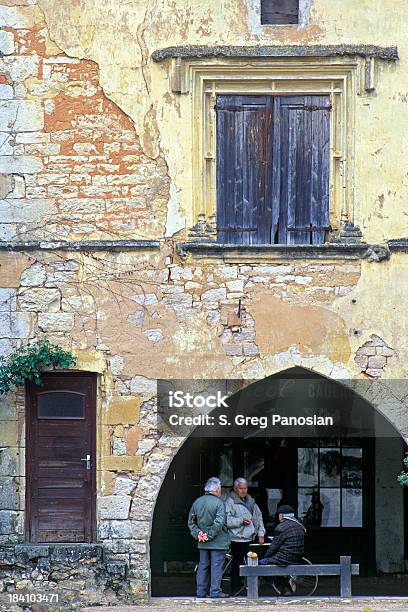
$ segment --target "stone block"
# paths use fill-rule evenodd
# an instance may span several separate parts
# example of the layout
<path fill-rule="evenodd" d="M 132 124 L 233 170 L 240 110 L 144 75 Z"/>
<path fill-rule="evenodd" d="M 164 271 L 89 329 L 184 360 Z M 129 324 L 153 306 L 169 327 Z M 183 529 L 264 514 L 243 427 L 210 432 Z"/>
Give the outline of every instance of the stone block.
<path fill-rule="evenodd" d="M 143 332 L 149 341 L 154 343 L 159 342 L 164 339 L 163 338 L 163 334 L 160 328 L 156 328 L 152 329 L 148 329 Z"/>
<path fill-rule="evenodd" d="M 129 454 L 127 452 L 126 443 L 124 439 L 120 438 L 121 439 L 115 438 L 113 439 L 112 450 L 112 454 L 120 456 Z"/>
<path fill-rule="evenodd" d="M 44 284 L 46 280 L 46 271 L 44 266 L 41 263 L 37 262 L 22 272 L 20 279 L 21 286 L 40 286 Z"/>
<path fill-rule="evenodd" d="M 373 369 L 377 369 L 382 368 L 385 366 L 386 362 L 386 358 L 382 356 L 378 355 L 374 356 L 370 356 L 368 359 L 368 368 Z"/>
<path fill-rule="evenodd" d="M 138 312 L 128 315 L 128 321 L 133 325 L 136 327 L 141 327 L 143 324 L 145 317 L 145 312 L 143 311 L 136 311 Z"/>
<path fill-rule="evenodd" d="M 377 347 L 378 354 L 388 357 L 394 356 L 395 354 L 395 350 L 387 346 L 382 346 L 384 347 Z"/>
<path fill-rule="evenodd" d="M 243 352 L 243 348 L 241 344 L 226 344 L 225 347 L 226 355 L 231 356 L 241 356 Z"/>
<path fill-rule="evenodd" d="M 103 414 L 103 422 L 106 424 L 134 424 L 139 421 L 140 411 L 140 399 L 133 397 L 122 397 L 118 398 L 115 398 L 110 401 L 107 411 Z"/>
<path fill-rule="evenodd" d="M 12 448 L 6 448 L 2 447 L 4 448 L 0 448 L 0 476 L 6 476 L 10 477 L 18 475 L 18 456 L 17 454 L 18 450 L 16 447 Z M 1 445 L 5 444 L 3 441 L 3 434 L 1 440 Z M 5 421 L 0 421 L 1 426 Z M 14 422 L 17 423 L 17 421 Z"/>
<path fill-rule="evenodd" d="M 130 495 L 134 490 L 137 484 L 135 480 L 126 475 L 118 475 L 114 482 L 114 495 Z"/>
<path fill-rule="evenodd" d="M 4 173 L 0 174 L 0 199 L 4 199 L 10 195 L 13 189 L 13 182 L 12 175 L 10 174 L 2 174 Z"/>
<path fill-rule="evenodd" d="M 171 462 L 172 457 L 164 455 L 158 453 L 150 456 L 146 465 L 146 470 L 148 473 L 159 474 L 164 475 L 166 472 L 170 462 Z"/>
<path fill-rule="evenodd" d="M 0 535 L 14 535 L 16 526 L 17 517 L 17 513 L 13 511 L 7 510 L 0 510 Z"/>
<path fill-rule="evenodd" d="M 0 100 L 11 100 L 14 96 L 14 90 L 11 85 L 9 85 L 6 83 L 1 83 L 0 86 Z M 4 155 L 8 155 L 5 152 Z"/>
<path fill-rule="evenodd" d="M 72 330 L 74 323 L 74 315 L 67 313 L 59 313 L 40 313 L 38 316 L 38 325 L 41 330 L 45 332 L 61 331 L 68 332 Z"/>
<path fill-rule="evenodd" d="M 248 356 L 252 356 L 259 355 L 259 349 L 257 345 L 253 343 L 244 343 L 243 347 L 243 351 L 244 355 Z"/>
<path fill-rule="evenodd" d="M 150 452 L 156 445 L 156 441 L 155 439 L 145 438 L 146 439 L 139 440 L 137 454 L 140 455 L 144 455 Z"/>
<path fill-rule="evenodd" d="M 18 444 L 18 420 L 0 420 L 0 428 L 1 436 L 0 443 L 2 447 L 17 446 Z"/>
<path fill-rule="evenodd" d="M 23 156 L 25 155 L 17 156 L 6 156 L 2 155 L 0 158 L 0 167 L 4 173 L 35 174 L 39 172 L 43 169 L 43 165 L 41 160 L 35 157 L 31 156 Z"/>
<path fill-rule="evenodd" d="M 18 487 L 16 483 L 14 478 L 10 478 L 8 475 L 4 477 L 0 477 L 0 510 L 18 510 L 19 506 Z"/>
<path fill-rule="evenodd" d="M 140 479 L 136 491 L 136 497 L 139 501 L 140 505 L 144 505 L 144 500 L 142 503 L 141 498 L 151 501 L 156 500 L 157 492 L 161 486 L 162 478 L 155 474 L 150 474 L 145 476 Z M 132 516 L 136 518 L 139 516 L 136 510 Z"/>
<path fill-rule="evenodd" d="M 381 369 L 368 368 L 366 371 L 366 374 L 374 378 L 378 378 L 382 376 L 385 370 Z"/>
<path fill-rule="evenodd" d="M 39 60 L 37 55 L 29 55 L 27 56 L 15 56 L 3 58 L 5 71 L 9 74 L 10 80 L 17 85 L 16 89 L 22 82 L 30 76 L 38 76 L 38 70 Z"/>
<path fill-rule="evenodd" d="M 192 270 L 191 268 L 185 268 L 181 266 L 175 266 L 171 268 L 170 275 L 171 280 L 176 281 L 184 280 L 188 281 L 192 279 L 193 275 Z"/>
<path fill-rule="evenodd" d="M 234 280 L 232 281 L 228 281 L 226 284 L 228 291 L 239 292 L 243 292 L 243 280 Z"/>
<path fill-rule="evenodd" d="M 0 218 L 3 223 L 21 223 L 30 222 L 32 223 L 38 221 L 42 218 L 55 212 L 55 208 L 51 200 L 37 199 L 4 199 L 0 201 Z M 1 164 L 2 157 L 0 157 L 0 168 Z"/>
<path fill-rule="evenodd" d="M 218 301 L 226 299 L 226 288 L 219 288 L 215 289 L 211 289 L 204 292 L 201 297 L 203 302 L 204 301 Z"/>
<path fill-rule="evenodd" d="M 0 312 L 10 312 L 16 310 L 16 288 L 0 288 Z"/>
<path fill-rule="evenodd" d="M 134 376 L 131 381 L 131 392 L 135 394 L 148 395 L 152 396 L 157 393 L 157 379 L 150 379 L 143 376 Z"/>
<path fill-rule="evenodd" d="M 41 311 L 49 313 L 58 312 L 60 308 L 60 293 L 58 289 L 46 288 L 34 288 L 32 289 L 22 289 L 19 294 L 19 302 L 21 310 L 32 311 Z"/>
<path fill-rule="evenodd" d="M 118 495 L 114 495 L 112 496 L 108 496 L 101 498 L 100 503 L 100 513 L 99 515 L 101 519 L 128 519 L 129 515 L 130 505 L 131 500 L 130 496 Z"/>
<path fill-rule="evenodd" d="M 102 456 L 102 469 L 108 471 L 127 472 L 127 471 L 131 472 L 140 473 L 141 469 L 143 465 L 143 456 L 116 456 L 111 455 L 107 456 Z"/>
<path fill-rule="evenodd" d="M 15 47 L 14 36 L 12 32 L 1 30 L 0 33 L 0 54 L 5 55 L 13 55 Z"/>
<path fill-rule="evenodd" d="M 132 300 L 141 305 L 147 306 L 148 305 L 155 305 L 159 302 L 158 301 L 156 294 L 152 293 L 149 293 L 145 294 L 136 295 L 130 296 Z"/>
<path fill-rule="evenodd" d="M 29 335 L 32 322 L 30 313 L 12 312 L 10 313 L 3 313 L 0 317 L 0 337 L 5 338 L 27 338 Z"/>
<path fill-rule="evenodd" d="M 38 131 L 44 129 L 44 112 L 41 105 L 38 102 L 26 100 L 9 100 L 0 103 L 0 125 L 7 130 L 14 132 L 29 131 Z"/>

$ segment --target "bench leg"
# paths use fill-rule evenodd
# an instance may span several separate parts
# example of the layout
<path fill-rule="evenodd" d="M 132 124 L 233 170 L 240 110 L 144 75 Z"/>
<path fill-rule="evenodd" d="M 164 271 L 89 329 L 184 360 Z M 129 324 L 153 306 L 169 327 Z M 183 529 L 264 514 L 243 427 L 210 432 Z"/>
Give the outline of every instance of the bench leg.
<path fill-rule="evenodd" d="M 247 594 L 248 598 L 253 599 L 258 599 L 258 576 L 248 576 L 247 579 Z"/>
<path fill-rule="evenodd" d="M 343 598 L 349 598 L 352 596 L 351 585 L 351 556 L 340 556 L 340 596 Z"/>

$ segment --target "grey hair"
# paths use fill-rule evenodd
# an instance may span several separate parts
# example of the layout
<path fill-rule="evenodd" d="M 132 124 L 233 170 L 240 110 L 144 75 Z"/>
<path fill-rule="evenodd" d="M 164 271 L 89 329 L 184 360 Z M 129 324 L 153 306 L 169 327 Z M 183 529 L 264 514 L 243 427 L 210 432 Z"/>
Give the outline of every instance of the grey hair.
<path fill-rule="evenodd" d="M 217 489 L 221 487 L 221 482 L 219 478 L 215 477 L 210 477 L 207 481 L 204 488 L 205 493 L 208 493 L 213 492 Z"/>
<path fill-rule="evenodd" d="M 240 484 L 247 484 L 248 486 L 248 481 L 244 478 L 243 477 L 239 477 L 234 480 L 234 488 Z"/>

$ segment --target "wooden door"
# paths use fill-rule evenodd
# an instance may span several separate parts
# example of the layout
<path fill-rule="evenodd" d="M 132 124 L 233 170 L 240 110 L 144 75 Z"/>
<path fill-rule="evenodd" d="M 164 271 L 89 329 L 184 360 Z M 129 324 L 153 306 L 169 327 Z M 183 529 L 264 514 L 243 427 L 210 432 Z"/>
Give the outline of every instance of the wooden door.
<path fill-rule="evenodd" d="M 96 489 L 95 454 L 96 379 L 94 374 L 73 373 L 44 374 L 42 387 L 31 383 L 27 385 L 27 449 L 26 472 L 27 476 L 26 503 L 27 508 L 26 537 L 29 542 L 95 542 L 95 493 Z"/>

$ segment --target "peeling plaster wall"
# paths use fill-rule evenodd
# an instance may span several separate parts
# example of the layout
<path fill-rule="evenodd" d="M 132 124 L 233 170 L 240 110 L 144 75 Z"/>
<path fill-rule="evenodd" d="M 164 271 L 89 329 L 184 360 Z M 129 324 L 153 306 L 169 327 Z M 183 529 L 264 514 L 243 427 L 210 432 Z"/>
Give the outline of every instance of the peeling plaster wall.
<path fill-rule="evenodd" d="M 202 186 L 193 184 L 191 164 L 192 132 L 191 97 L 171 93 L 166 66 L 150 61 L 153 50 L 176 44 L 365 44 L 398 45 L 401 60 L 395 65 L 377 63 L 377 92 L 359 97 L 356 104 L 356 187 L 355 218 L 368 242 L 407 236 L 405 160 L 408 144 L 405 134 L 408 81 L 406 68 L 405 3 L 393 1 L 384 20 L 384 3 L 305 1 L 302 27 L 260 28 L 257 0 L 120 2 L 88 0 L 3 0 L 1 17 L 3 61 L 0 76 L 0 111 L 6 130 L 1 138 L 0 239 L 160 239 L 160 250 L 94 253 L 54 251 L 0 252 L 0 349 L 6 355 L 23 342 L 44 336 L 76 353 L 79 369 L 99 372 L 98 472 L 98 533 L 113 558 L 128 562 L 134 598 L 148 592 L 149 569 L 148 540 L 155 500 L 168 466 L 182 440 L 158 440 L 154 432 L 156 378 L 262 378 L 298 364 L 334 379 L 360 379 L 370 375 L 367 368 L 374 335 L 380 342 L 378 377 L 383 384 L 369 399 L 393 421 L 403 436 L 408 437 L 406 398 L 392 387 L 394 379 L 408 379 L 408 346 L 406 305 L 408 301 L 407 254 L 394 252 L 388 261 L 263 259 L 233 262 L 177 256 L 173 243 L 185 235 L 191 219 L 193 194 Z M 25 417 L 23 395 L 9 395 L 0 405 L 0 477 L 12 478 L 15 489 L 0 497 L 0 542 L 23 537 Z M 402 551 L 387 566 L 399 567 Z M 238 300 L 243 304 L 243 316 L 237 323 Z M 367 355 L 367 364 L 357 357 Z"/>

